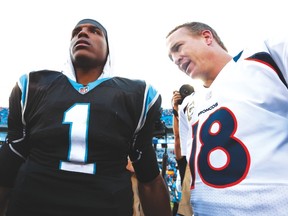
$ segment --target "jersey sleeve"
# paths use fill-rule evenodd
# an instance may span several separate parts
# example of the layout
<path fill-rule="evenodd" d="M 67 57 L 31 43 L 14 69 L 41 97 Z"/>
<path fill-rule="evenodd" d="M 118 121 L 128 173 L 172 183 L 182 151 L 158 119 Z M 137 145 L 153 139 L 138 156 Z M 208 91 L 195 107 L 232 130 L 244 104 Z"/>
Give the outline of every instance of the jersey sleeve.
<path fill-rule="evenodd" d="M 25 159 L 27 157 L 28 151 L 27 147 L 25 147 L 25 128 L 23 122 L 22 123 L 23 100 L 25 100 L 26 92 L 27 77 L 23 75 L 12 90 L 9 100 L 8 126 L 8 132 L 6 141 L 0 150 L 0 186 L 12 187 L 17 174 L 18 170 Z"/>
<path fill-rule="evenodd" d="M 153 133 L 155 124 L 161 117 L 161 97 L 159 93 L 151 86 L 147 86 L 145 91 L 145 95 L 143 104 L 143 108 L 139 123 L 134 135 L 133 140 L 131 144 L 131 150 L 129 156 L 132 162 L 137 178 L 141 182 L 148 182 L 152 180 L 159 175 L 160 172 L 155 151 L 152 144 Z"/>
<path fill-rule="evenodd" d="M 190 126 L 189 127 L 189 122 L 186 114 L 185 111 L 187 107 L 188 103 L 190 97 L 189 96 L 185 98 L 179 109 L 179 134 L 180 140 L 181 154 L 182 156 L 186 156 L 187 154 L 187 143 L 189 140 L 190 137 L 192 140 L 191 130 L 192 130 Z"/>
<path fill-rule="evenodd" d="M 280 36 L 271 38 L 266 40 L 265 43 L 266 46 L 273 59 L 276 63 L 282 73 L 283 76 L 286 82 L 287 85 L 288 83 L 288 35 L 284 35 L 286 36 Z"/>
<path fill-rule="evenodd" d="M 179 112 L 179 134 L 180 140 L 181 154 L 182 156 L 186 156 L 187 153 L 186 146 L 188 135 L 189 128 L 188 126 L 188 122 L 186 118 L 185 113 L 184 114 L 183 109 L 180 109 Z"/>

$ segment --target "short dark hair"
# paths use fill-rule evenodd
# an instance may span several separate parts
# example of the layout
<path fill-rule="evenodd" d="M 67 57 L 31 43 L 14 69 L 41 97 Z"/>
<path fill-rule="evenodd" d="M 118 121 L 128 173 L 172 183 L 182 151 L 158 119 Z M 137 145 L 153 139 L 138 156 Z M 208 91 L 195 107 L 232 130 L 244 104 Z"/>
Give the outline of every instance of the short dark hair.
<path fill-rule="evenodd" d="M 208 25 L 204 23 L 198 22 L 188 22 L 177 26 L 172 30 L 170 31 L 166 37 L 166 38 L 170 36 L 170 35 L 176 31 L 181 28 L 185 28 L 191 32 L 192 34 L 199 35 L 205 30 L 209 30 L 212 34 L 217 43 L 226 51 L 227 51 L 227 49 L 222 41 L 215 30 L 211 27 Z"/>
<path fill-rule="evenodd" d="M 107 31 L 103 25 L 99 22 L 95 20 L 87 18 L 88 19 L 83 19 L 78 22 L 74 28 L 78 27 L 79 25 L 88 23 L 93 25 L 98 28 L 102 31 L 106 38 L 106 41 L 108 37 L 107 32 Z"/>

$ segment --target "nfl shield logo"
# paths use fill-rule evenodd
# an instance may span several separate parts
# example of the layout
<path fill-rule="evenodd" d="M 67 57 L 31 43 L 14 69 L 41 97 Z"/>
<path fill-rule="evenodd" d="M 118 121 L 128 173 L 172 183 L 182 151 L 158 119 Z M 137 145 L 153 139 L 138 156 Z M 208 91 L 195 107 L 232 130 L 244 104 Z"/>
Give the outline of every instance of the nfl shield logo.
<path fill-rule="evenodd" d="M 84 94 L 88 92 L 89 91 L 89 87 L 88 86 L 84 86 L 84 87 L 79 88 L 79 93 Z"/>

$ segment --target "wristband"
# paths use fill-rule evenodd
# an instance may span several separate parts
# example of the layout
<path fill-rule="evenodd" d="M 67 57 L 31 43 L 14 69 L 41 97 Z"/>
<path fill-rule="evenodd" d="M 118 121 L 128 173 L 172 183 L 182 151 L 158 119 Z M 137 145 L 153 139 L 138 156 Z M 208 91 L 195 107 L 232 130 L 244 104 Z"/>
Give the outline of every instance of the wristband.
<path fill-rule="evenodd" d="M 178 117 L 178 111 L 173 108 L 173 110 L 172 111 L 175 117 Z"/>

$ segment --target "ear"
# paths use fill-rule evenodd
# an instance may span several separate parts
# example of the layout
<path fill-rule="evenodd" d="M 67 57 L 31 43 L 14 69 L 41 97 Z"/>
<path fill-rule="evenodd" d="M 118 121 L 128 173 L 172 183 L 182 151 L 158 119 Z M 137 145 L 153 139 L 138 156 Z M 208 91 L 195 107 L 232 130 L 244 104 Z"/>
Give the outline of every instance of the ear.
<path fill-rule="evenodd" d="M 213 33 L 212 35 L 211 31 L 207 30 L 203 30 L 201 34 L 203 38 L 204 38 L 207 45 L 211 45 L 213 40 Z"/>

